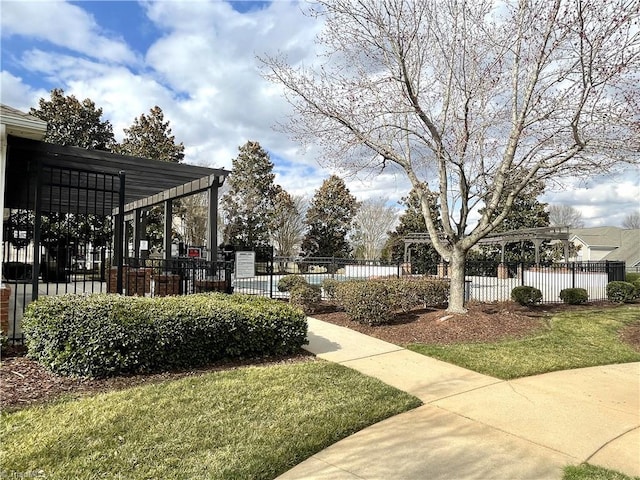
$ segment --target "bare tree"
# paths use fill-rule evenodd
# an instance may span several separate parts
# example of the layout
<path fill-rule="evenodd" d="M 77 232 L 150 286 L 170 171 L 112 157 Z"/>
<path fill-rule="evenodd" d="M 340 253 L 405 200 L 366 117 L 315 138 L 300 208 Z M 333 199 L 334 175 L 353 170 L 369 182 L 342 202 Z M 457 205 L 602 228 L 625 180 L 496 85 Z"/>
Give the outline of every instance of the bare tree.
<path fill-rule="evenodd" d="M 363 201 L 355 216 L 354 223 L 353 243 L 355 244 L 355 248 L 356 256 L 368 260 L 375 260 L 379 259 L 388 237 L 388 233 L 393 229 L 398 220 L 396 209 L 387 205 L 388 201 L 385 197 L 377 199 L 372 199 Z"/>
<path fill-rule="evenodd" d="M 565 226 L 573 228 L 584 228 L 584 223 L 581 212 L 573 207 L 566 205 L 551 205 L 548 210 L 549 216 L 549 223 L 553 226 Z"/>
<path fill-rule="evenodd" d="M 296 114 L 286 127 L 296 139 L 324 146 L 325 156 L 347 171 L 394 169 L 404 172 L 417 192 L 433 246 L 449 265 L 451 285 L 449 312 L 464 313 L 464 263 L 468 250 L 501 223 L 526 185 L 543 180 L 546 185 L 610 170 L 624 162 L 637 163 L 640 150 L 640 120 L 638 86 L 640 55 L 640 35 L 637 24 L 640 0 L 615 0 L 604 3 L 598 0 L 465 1 L 461 0 L 319 0 L 310 13 L 324 19 L 324 30 L 320 36 L 318 60 L 316 66 L 290 65 L 284 56 L 262 57 L 266 77 L 282 86 Z M 435 200 L 440 213 L 438 219 L 430 214 Z"/>
<path fill-rule="evenodd" d="M 622 225 L 624 229 L 640 229 L 640 212 L 636 210 L 626 215 Z"/>
<path fill-rule="evenodd" d="M 205 191 L 184 198 L 180 200 L 179 212 L 184 228 L 184 241 L 189 245 L 201 246 L 206 244 L 208 217 L 208 195 Z"/>
<path fill-rule="evenodd" d="M 273 244 L 277 255 L 282 256 L 292 256 L 296 254 L 303 239 L 306 227 L 304 216 L 306 209 L 306 202 L 303 196 L 292 196 L 281 188 L 275 197 L 275 212 L 271 232 Z"/>

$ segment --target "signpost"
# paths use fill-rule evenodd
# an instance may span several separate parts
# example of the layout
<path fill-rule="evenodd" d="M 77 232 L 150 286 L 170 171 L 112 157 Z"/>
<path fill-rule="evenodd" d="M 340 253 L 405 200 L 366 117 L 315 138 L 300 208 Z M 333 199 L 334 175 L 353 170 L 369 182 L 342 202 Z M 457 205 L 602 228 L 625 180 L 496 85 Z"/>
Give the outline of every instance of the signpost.
<path fill-rule="evenodd" d="M 250 278 L 255 276 L 255 252 L 251 251 L 237 251 L 235 261 L 235 278 Z"/>

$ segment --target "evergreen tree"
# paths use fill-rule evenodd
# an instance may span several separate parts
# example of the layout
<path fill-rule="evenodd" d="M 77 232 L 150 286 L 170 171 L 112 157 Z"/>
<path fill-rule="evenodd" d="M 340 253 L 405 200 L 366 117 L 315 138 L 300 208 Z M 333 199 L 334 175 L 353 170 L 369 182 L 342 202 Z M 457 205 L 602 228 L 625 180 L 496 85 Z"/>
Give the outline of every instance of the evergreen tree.
<path fill-rule="evenodd" d="M 347 236 L 351 229 L 358 205 L 355 197 L 351 195 L 343 180 L 339 176 L 331 175 L 315 193 L 305 218 L 308 230 L 302 244 L 302 250 L 306 256 L 312 256 L 348 258 L 351 253 L 351 246 L 347 240 Z"/>
<path fill-rule="evenodd" d="M 124 129 L 125 136 L 121 144 L 115 145 L 114 151 L 120 154 L 157 160 L 178 163 L 184 158 L 184 146 L 182 142 L 176 143 L 175 138 L 169 125 L 170 121 L 164 121 L 164 114 L 160 107 L 156 106 L 150 109 L 149 115 L 142 114 L 136 118 L 130 127 Z M 164 228 L 164 208 L 160 206 L 155 206 L 145 212 L 144 225 L 145 235 L 152 246 L 159 248 L 163 246 Z M 174 201 L 174 208 L 178 211 L 180 205 Z"/>
<path fill-rule="evenodd" d="M 227 223 L 224 230 L 224 243 L 232 244 L 237 248 L 249 250 L 269 246 L 270 232 L 274 215 L 274 202 L 277 191 L 274 182 L 273 164 L 267 152 L 255 141 L 249 141 L 239 148 L 239 154 L 232 162 L 232 172 L 227 181 L 229 188 L 228 192 L 223 196 L 221 204 L 227 218 Z"/>
<path fill-rule="evenodd" d="M 51 97 L 48 101 L 43 98 L 39 99 L 39 108 L 30 108 L 30 114 L 47 122 L 47 130 L 43 141 L 61 145 L 74 146 L 90 149 L 109 150 L 114 144 L 114 138 L 112 124 L 107 120 L 101 120 L 102 114 L 102 108 L 96 108 L 95 103 L 88 98 L 80 102 L 73 95 L 65 96 L 63 89 L 53 89 L 50 93 Z"/>
<path fill-rule="evenodd" d="M 115 148 L 116 152 L 121 154 L 178 163 L 184 158 L 184 146 L 182 142 L 176 144 L 174 135 L 172 135 L 172 130 L 169 126 L 169 121 L 164 122 L 164 114 L 160 107 L 156 106 L 150 109 L 150 115 L 141 114 L 128 129 L 124 129 L 125 137 L 120 145 Z"/>
<path fill-rule="evenodd" d="M 52 89 L 49 101 L 41 97 L 38 108 L 30 108 L 30 114 L 47 122 L 47 129 L 44 140 L 55 144 L 101 150 L 108 150 L 114 146 L 113 128 L 109 121 L 101 119 L 103 112 L 102 108 L 97 108 L 94 102 L 87 98 L 81 102 L 73 95 L 65 96 L 63 89 Z M 52 255 L 63 246 L 71 243 L 80 244 L 90 243 L 95 247 L 107 245 L 111 237 L 111 222 L 108 216 L 78 213 L 74 214 L 70 213 L 48 212 L 42 216 L 41 243 L 50 249 Z M 31 215 L 31 212 L 19 211 L 19 215 Z M 32 234 L 32 229 L 28 229 L 29 241 Z"/>
<path fill-rule="evenodd" d="M 550 224 L 548 208 L 548 204 L 538 201 L 537 197 L 543 193 L 545 187 L 540 183 L 535 183 L 530 186 L 516 199 L 510 212 L 500 225 L 493 232 L 498 233 L 531 228 L 548 227 Z M 505 262 L 533 262 L 535 258 L 535 245 L 529 241 L 506 244 L 505 251 Z M 479 250 L 481 259 L 500 261 L 501 257 L 501 247 L 497 245 L 484 245 Z M 543 241 L 539 251 L 541 261 L 550 260 L 553 254 L 548 241 Z"/>
<path fill-rule="evenodd" d="M 404 243 L 403 238 L 407 235 L 413 233 L 427 233 L 427 227 L 421 209 L 420 201 L 415 189 L 412 189 L 407 197 L 403 197 L 399 203 L 406 208 L 399 219 L 399 223 L 394 232 L 389 232 L 389 236 L 383 254 L 389 261 L 400 262 L 404 260 Z M 439 255 L 430 243 L 418 243 L 410 245 L 411 253 L 411 261 L 412 273 L 433 274 L 437 273 L 437 266 L 441 260 Z M 439 218 L 439 212 L 433 212 L 434 218 Z M 436 210 L 435 201 L 431 203 Z"/>

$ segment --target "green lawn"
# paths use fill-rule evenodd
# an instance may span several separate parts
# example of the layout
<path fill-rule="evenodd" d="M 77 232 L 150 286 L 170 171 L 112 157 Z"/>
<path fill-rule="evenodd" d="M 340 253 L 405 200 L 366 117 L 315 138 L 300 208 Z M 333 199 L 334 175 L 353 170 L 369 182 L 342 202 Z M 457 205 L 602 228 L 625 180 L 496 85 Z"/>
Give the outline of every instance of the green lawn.
<path fill-rule="evenodd" d="M 566 467 L 564 471 L 563 480 L 638 480 L 640 477 L 631 477 L 616 471 L 606 469 L 586 464 L 582 464 L 577 466 L 572 466 Z"/>
<path fill-rule="evenodd" d="M 618 339 L 620 330 L 627 325 L 640 322 L 640 305 L 625 305 L 617 308 L 596 309 L 562 313 L 549 318 L 546 327 L 528 338 L 492 343 L 472 343 L 445 345 L 410 344 L 408 349 L 485 374 L 504 379 L 509 379 L 560 370 L 626 362 L 640 361 L 640 353 Z"/>
<path fill-rule="evenodd" d="M 30 408 L 2 415 L 1 451 L 2 476 L 41 476 L 48 479 L 124 478 L 129 479 L 240 479 L 272 479 L 316 452 L 369 425 L 420 405 L 418 399 L 344 367 L 320 361 L 299 364 L 246 368 L 210 374 Z"/>

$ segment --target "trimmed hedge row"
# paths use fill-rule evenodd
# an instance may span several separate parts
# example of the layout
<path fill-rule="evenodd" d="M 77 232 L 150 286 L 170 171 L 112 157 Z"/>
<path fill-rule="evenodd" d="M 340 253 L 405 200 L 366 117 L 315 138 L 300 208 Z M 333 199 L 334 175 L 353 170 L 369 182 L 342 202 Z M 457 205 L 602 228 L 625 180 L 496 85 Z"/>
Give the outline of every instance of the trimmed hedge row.
<path fill-rule="evenodd" d="M 422 278 L 397 278 L 362 281 L 347 281 L 331 286 L 336 299 L 352 320 L 369 325 L 377 325 L 389 322 L 396 311 L 405 312 L 417 307 L 437 307 L 448 303 L 449 281 L 424 277 Z"/>
<path fill-rule="evenodd" d="M 42 297 L 29 305 L 24 316 L 23 325 L 29 356 L 56 373 L 64 375 L 98 377 L 200 366 L 225 358 L 251 358 L 297 352 L 306 342 L 307 326 L 305 314 L 299 309 L 283 303 L 260 297 L 208 293 L 179 297 L 127 297 L 105 294 L 50 296 Z"/>

